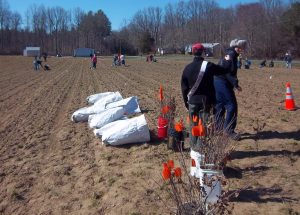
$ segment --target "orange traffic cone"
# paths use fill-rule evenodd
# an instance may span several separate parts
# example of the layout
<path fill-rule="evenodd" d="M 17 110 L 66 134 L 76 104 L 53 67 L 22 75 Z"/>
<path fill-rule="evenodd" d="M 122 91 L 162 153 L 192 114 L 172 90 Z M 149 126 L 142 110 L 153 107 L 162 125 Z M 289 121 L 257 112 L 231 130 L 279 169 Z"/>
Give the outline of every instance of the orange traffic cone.
<path fill-rule="evenodd" d="M 286 86 L 287 87 L 286 92 L 286 101 L 285 106 L 286 110 L 294 110 L 296 109 L 295 104 L 293 97 L 290 83 L 287 83 Z"/>

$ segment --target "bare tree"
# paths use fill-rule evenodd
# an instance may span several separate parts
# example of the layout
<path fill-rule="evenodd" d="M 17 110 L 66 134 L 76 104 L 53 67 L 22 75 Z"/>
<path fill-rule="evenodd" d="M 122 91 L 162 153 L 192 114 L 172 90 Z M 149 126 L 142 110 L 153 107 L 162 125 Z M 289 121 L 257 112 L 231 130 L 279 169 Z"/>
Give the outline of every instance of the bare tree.
<path fill-rule="evenodd" d="M 6 0 L 0 0 L 0 20 L 1 38 L 1 47 L 3 51 L 4 49 L 4 44 L 6 39 L 7 41 L 7 38 L 5 38 L 5 33 L 4 35 L 5 28 L 8 29 L 9 27 L 9 18 L 11 13 L 9 7 L 9 6 Z"/>
<path fill-rule="evenodd" d="M 247 39 L 249 45 L 247 51 L 249 56 L 260 55 L 265 52 L 265 46 L 262 39 L 265 35 L 265 16 L 264 9 L 260 3 L 251 3 L 253 4 L 238 5 L 236 9 L 236 16 L 237 18 L 234 27 L 232 31 L 233 35 L 232 37 L 236 36 L 242 37 Z"/>
<path fill-rule="evenodd" d="M 72 21 L 73 31 L 75 38 L 75 47 L 77 47 L 77 49 L 80 45 L 80 39 L 79 28 L 81 23 L 84 16 L 84 11 L 80 8 L 75 8 L 72 14 Z"/>
<path fill-rule="evenodd" d="M 264 30 L 265 34 L 263 39 L 265 46 L 265 56 L 270 57 L 275 57 L 277 52 L 278 52 L 277 47 L 278 42 L 281 40 L 280 36 L 282 35 L 281 34 L 279 30 L 280 22 L 281 22 L 280 17 L 282 16 L 283 10 L 283 4 L 281 0 L 260 0 L 260 2 L 265 11 L 265 24 Z"/>
<path fill-rule="evenodd" d="M 227 8 L 219 7 L 216 0 L 197 0 L 181 1 L 167 4 L 163 10 L 158 7 L 151 7 L 138 11 L 129 22 L 124 24 L 119 32 L 111 32 L 111 25 L 110 21 L 102 10 L 85 13 L 79 7 L 70 12 L 60 7 L 48 7 L 33 5 L 27 9 L 23 29 L 21 16 L 19 13 L 10 11 L 8 0 L 0 0 L 0 53 L 19 53 L 26 46 L 40 46 L 42 50 L 57 54 L 58 53 L 71 54 L 74 48 L 82 46 L 91 47 L 102 53 L 114 53 L 117 49 L 134 54 L 147 49 L 153 51 L 159 46 L 173 52 L 182 52 L 186 45 L 198 41 L 203 43 L 208 42 L 221 42 L 221 51 L 227 47 L 231 39 L 240 37 L 247 39 L 249 43 L 248 56 L 253 57 L 273 58 L 281 55 L 284 50 L 292 50 L 300 55 L 298 51 L 299 37 L 299 8 L 299 0 L 290 0 L 289 4 L 282 0 L 261 0 L 256 3 L 240 4 Z"/>

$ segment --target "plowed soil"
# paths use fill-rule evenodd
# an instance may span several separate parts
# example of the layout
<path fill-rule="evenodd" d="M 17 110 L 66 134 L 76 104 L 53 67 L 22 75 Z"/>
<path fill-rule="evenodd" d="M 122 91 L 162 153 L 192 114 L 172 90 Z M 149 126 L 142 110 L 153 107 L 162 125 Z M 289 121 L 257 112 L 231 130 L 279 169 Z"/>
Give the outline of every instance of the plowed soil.
<path fill-rule="evenodd" d="M 159 113 L 158 90 L 161 83 L 166 91 L 176 97 L 177 117 L 185 119 L 186 112 L 181 98 L 180 77 L 184 67 L 192 58 L 162 58 L 156 63 L 146 63 L 144 58 L 127 58 L 127 67 L 111 67 L 111 58 L 99 58 L 97 70 L 89 70 L 90 62 L 88 58 L 49 58 L 48 63 L 53 70 L 47 71 L 34 71 L 32 67 L 32 58 L 1 56 L 0 62 L 0 214 L 170 214 L 156 194 L 164 192 L 153 179 L 159 180 L 162 161 L 175 157 L 173 152 L 168 150 L 164 141 L 158 141 L 155 137 L 157 117 Z M 300 105 L 300 69 L 285 70 L 282 65 L 273 69 L 269 68 L 260 69 L 256 65 L 250 70 L 239 70 L 239 78 L 243 91 L 237 94 L 239 108 L 238 129 L 243 135 L 236 151 L 232 156 L 233 160 L 228 165 L 231 169 L 228 179 L 233 190 L 249 185 L 234 202 L 234 214 L 299 214 L 300 180 L 299 170 L 300 128 L 300 110 L 288 111 L 284 109 L 286 82 L 291 83 L 296 105 Z M 123 97 L 137 96 L 141 108 L 145 114 L 153 138 L 150 143 L 132 144 L 121 147 L 102 146 L 101 140 L 96 138 L 86 123 L 75 123 L 70 120 L 72 113 L 76 110 L 87 105 L 85 100 L 88 95 L 108 91 L 119 91 Z M 254 129 L 266 122 L 265 126 L 260 132 Z"/>

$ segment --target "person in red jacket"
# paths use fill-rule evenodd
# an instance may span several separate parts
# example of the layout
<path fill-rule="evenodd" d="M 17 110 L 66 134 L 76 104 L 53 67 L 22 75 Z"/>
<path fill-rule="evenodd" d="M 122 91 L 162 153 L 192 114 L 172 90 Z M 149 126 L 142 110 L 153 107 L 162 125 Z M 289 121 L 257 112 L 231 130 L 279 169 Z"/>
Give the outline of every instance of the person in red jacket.
<path fill-rule="evenodd" d="M 96 69 L 97 62 L 97 58 L 96 54 L 94 54 L 91 60 L 92 62 L 93 67 L 92 65 L 93 69 Z"/>

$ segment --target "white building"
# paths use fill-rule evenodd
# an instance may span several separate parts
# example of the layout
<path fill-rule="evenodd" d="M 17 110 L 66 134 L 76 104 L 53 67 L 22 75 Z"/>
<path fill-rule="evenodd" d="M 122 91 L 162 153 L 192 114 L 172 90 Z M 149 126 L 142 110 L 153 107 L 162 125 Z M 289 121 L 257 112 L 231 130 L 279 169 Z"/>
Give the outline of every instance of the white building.
<path fill-rule="evenodd" d="M 26 47 L 23 51 L 23 56 L 32 56 L 32 57 L 36 56 L 40 56 L 40 47 Z"/>

